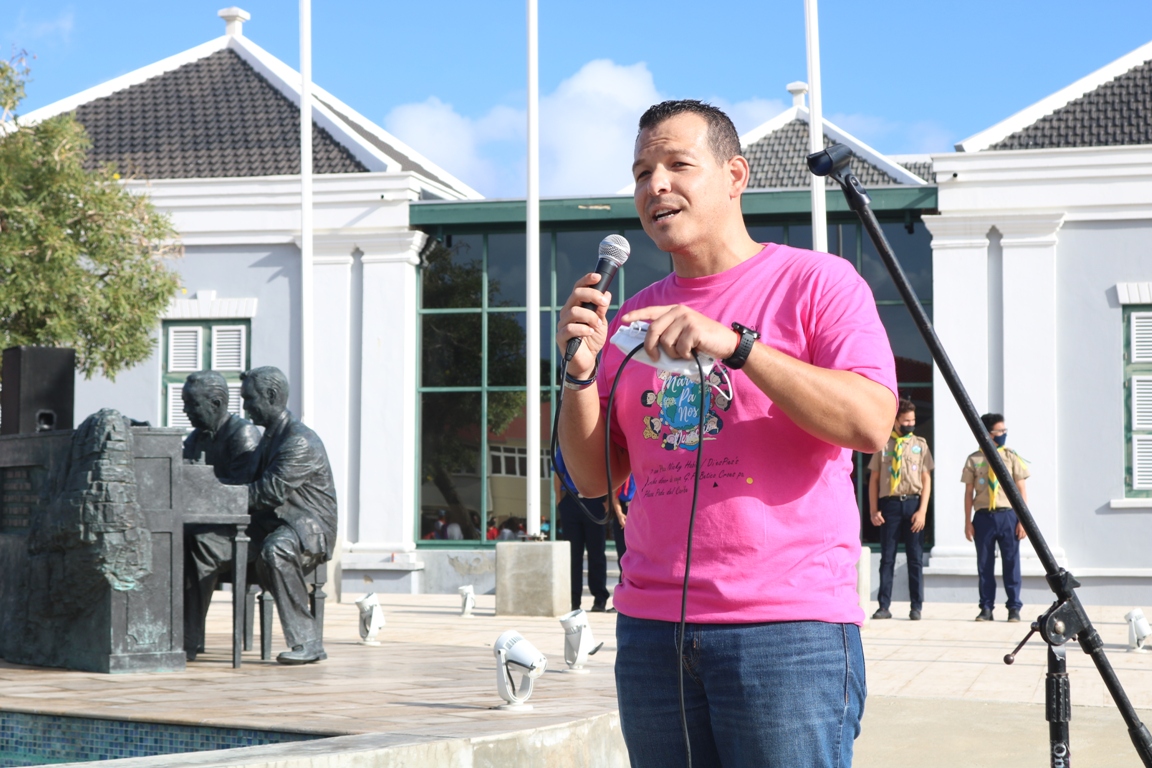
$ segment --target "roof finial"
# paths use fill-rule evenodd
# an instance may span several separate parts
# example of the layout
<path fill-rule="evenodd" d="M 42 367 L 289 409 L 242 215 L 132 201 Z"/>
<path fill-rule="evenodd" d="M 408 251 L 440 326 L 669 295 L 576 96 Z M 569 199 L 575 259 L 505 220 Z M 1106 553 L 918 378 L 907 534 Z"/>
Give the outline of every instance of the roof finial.
<path fill-rule="evenodd" d="M 219 10 L 217 15 L 226 21 L 226 35 L 238 37 L 243 36 L 242 26 L 245 21 L 250 20 L 251 16 L 249 13 L 238 7 L 233 6 Z"/>
<path fill-rule="evenodd" d="M 786 86 L 787 90 L 792 94 L 793 100 L 793 106 L 805 106 L 805 95 L 808 91 L 808 86 L 806 82 L 800 81 L 794 81 Z"/>

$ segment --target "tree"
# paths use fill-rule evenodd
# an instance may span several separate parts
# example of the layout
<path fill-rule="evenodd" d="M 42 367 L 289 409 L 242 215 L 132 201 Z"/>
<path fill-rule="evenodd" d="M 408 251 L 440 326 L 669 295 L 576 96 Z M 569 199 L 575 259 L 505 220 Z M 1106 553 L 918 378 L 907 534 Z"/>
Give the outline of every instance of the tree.
<path fill-rule="evenodd" d="M 164 263 L 181 252 L 171 222 L 143 196 L 130 194 L 111 165 L 92 171 L 84 168 L 90 141 L 84 128 L 70 113 L 30 125 L 22 125 L 15 113 L 23 96 L 29 70 L 22 55 L 0 63 L 0 331 L 0 349 L 18 345 L 66 346 L 76 348 L 78 369 L 88 377 L 99 370 L 108 378 L 152 356 L 156 325 L 179 286 L 178 276 Z"/>
<path fill-rule="evenodd" d="M 438 399 L 437 406 L 422 408 L 422 477 L 436 486 L 448 506 L 448 520 L 458 524 L 466 539 L 481 538 L 481 532 L 473 523 L 456 487 L 454 475 L 478 470 L 480 435 L 477 419 L 480 412 L 478 393 L 455 393 Z M 476 386 L 481 380 L 480 341 L 483 321 L 479 312 L 426 315 L 422 341 L 423 358 L 422 373 L 425 387 Z M 439 308 L 480 308 L 483 291 L 483 271 L 480 259 L 465 259 L 463 254 L 436 242 L 427 254 L 423 275 L 424 306 Z M 511 315 L 490 312 L 487 319 L 488 347 L 487 366 L 489 381 L 502 383 L 524 378 L 524 330 Z M 525 392 L 489 391 L 487 398 L 487 429 L 492 433 L 502 433 L 525 408 Z M 488 281 L 489 306 L 500 306 L 498 283 Z"/>

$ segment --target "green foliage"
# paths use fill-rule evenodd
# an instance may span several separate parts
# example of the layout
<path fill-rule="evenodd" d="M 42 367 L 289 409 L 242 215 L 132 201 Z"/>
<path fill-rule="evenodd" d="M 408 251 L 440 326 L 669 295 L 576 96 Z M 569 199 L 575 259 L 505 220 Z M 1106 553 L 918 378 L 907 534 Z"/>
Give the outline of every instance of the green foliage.
<path fill-rule="evenodd" d="M 155 327 L 179 286 L 178 277 L 163 263 L 180 252 L 171 223 L 144 196 L 132 194 L 119 183 L 119 176 L 110 166 L 93 171 L 84 168 L 90 141 L 83 127 L 69 114 L 27 126 L 14 119 L 0 127 L 0 349 L 19 345 L 74 346 L 79 370 L 89 377 L 98 370 L 108 377 L 147 359 L 153 352 Z M 14 113 L 23 92 L 28 70 L 21 57 L 0 64 L 0 102 L 6 117 Z"/>
<path fill-rule="evenodd" d="M 422 474 L 425 482 L 433 482 L 449 504 L 449 521 L 459 523 L 466 538 L 479 538 L 454 485 L 453 473 L 475 473 L 478 462 L 480 397 L 479 393 L 455 393 L 435 396 L 436 407 L 422 408 L 423 441 Z M 481 339 L 483 330 L 481 312 L 425 315 L 422 340 L 423 360 L 422 371 L 424 387 L 478 386 L 482 379 Z M 423 276 L 424 306 L 442 308 L 480 308 L 483 291 L 482 262 L 436 242 L 427 255 Z M 487 319 L 487 362 L 489 382 L 523 382 L 526 362 L 524 354 L 525 332 L 512 314 L 489 313 Z M 490 433 L 500 434 L 525 410 L 525 392 L 488 392 L 486 425 Z M 488 306 L 501 306 L 498 283 L 488 281 Z"/>

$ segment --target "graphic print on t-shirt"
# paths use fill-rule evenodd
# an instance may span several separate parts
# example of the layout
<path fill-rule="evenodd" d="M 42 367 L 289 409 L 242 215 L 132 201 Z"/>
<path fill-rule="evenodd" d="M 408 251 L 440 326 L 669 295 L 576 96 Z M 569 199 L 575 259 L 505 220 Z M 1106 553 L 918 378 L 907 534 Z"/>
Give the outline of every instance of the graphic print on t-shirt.
<path fill-rule="evenodd" d="M 694 452 L 700 444 L 700 424 L 701 400 L 703 394 L 703 406 L 706 411 L 704 423 L 704 440 L 714 439 L 723 427 L 723 420 L 716 409 L 725 410 L 730 406 L 730 397 L 720 393 L 713 396 L 712 388 L 720 386 L 721 378 L 715 371 L 709 375 L 708 386 L 702 389 L 700 384 L 688 377 L 661 370 L 658 374 L 659 390 L 645 390 L 641 396 L 641 404 L 654 412 L 643 417 L 643 435 L 645 439 L 657 440 L 665 450 L 673 451 L 680 449 Z"/>

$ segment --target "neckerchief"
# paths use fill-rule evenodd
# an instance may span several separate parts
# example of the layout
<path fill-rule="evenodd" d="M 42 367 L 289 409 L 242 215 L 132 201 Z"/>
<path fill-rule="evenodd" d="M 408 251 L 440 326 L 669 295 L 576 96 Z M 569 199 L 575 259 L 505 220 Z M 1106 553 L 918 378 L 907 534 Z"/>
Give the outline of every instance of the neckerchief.
<path fill-rule="evenodd" d="M 994 510 L 998 508 L 997 503 L 1000 484 L 989 462 L 988 467 L 989 505 L 989 509 Z M 997 447 L 997 452 L 1001 454 L 1002 458 L 1007 466 L 1006 446 Z"/>
<path fill-rule="evenodd" d="M 891 454 L 890 475 L 890 482 L 889 495 L 895 495 L 896 490 L 900 483 L 901 479 L 903 452 L 906 445 L 914 440 L 914 434 L 903 435 L 894 429 L 890 436 L 896 440 Z"/>

